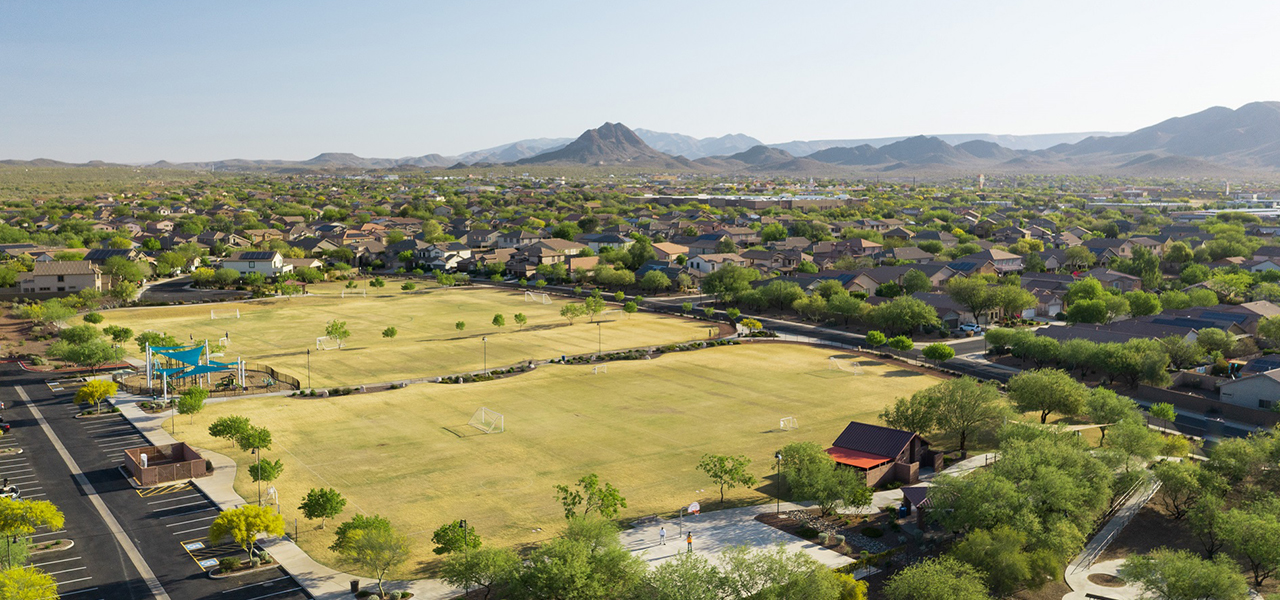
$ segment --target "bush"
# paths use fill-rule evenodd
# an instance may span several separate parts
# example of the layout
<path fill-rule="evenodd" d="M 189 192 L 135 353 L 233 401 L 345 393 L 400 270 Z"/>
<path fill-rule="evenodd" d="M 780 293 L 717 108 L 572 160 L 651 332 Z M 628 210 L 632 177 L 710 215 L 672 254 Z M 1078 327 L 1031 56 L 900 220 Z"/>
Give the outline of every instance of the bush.
<path fill-rule="evenodd" d="M 872 539 L 879 538 L 883 536 L 883 531 L 878 528 L 874 527 L 866 527 L 859 531 L 863 536 Z"/>
<path fill-rule="evenodd" d="M 846 539 L 844 535 L 837 535 L 834 537 L 835 545 L 840 546 L 844 544 Z"/>
<path fill-rule="evenodd" d="M 83 320 L 88 323 L 94 324 L 98 324 L 104 321 L 104 316 L 99 313 L 95 312 L 90 312 L 84 315 Z"/>
<path fill-rule="evenodd" d="M 236 557 L 223 557 L 218 560 L 219 567 L 222 571 L 227 572 L 238 569 L 242 561 Z"/>
<path fill-rule="evenodd" d="M 828 545 L 830 539 L 830 535 L 826 532 L 822 532 L 818 534 L 819 544 L 823 546 Z"/>
<path fill-rule="evenodd" d="M 807 526 L 803 526 L 796 531 L 797 536 L 802 538 L 807 539 L 813 538 L 817 536 L 819 532 L 815 529 L 811 527 Z"/>

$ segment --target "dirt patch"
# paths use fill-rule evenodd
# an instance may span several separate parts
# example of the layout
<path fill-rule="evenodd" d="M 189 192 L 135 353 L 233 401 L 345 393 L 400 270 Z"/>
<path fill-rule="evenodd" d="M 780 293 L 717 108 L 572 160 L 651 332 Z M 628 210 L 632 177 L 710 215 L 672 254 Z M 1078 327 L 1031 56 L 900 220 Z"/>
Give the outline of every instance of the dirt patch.
<path fill-rule="evenodd" d="M 1188 526 L 1186 520 L 1175 520 L 1169 517 L 1153 503 L 1149 503 L 1137 513 L 1129 524 L 1121 531 L 1103 554 L 1098 558 L 1098 562 L 1126 558 L 1132 555 L 1145 554 L 1157 548 L 1184 549 L 1196 554 L 1203 554 L 1203 548 Z"/>
<path fill-rule="evenodd" d="M 1089 581 L 1100 586 L 1117 588 L 1126 586 L 1126 584 L 1123 580 L 1113 575 L 1102 573 L 1096 573 L 1094 574 L 1090 574 L 1087 578 Z"/>

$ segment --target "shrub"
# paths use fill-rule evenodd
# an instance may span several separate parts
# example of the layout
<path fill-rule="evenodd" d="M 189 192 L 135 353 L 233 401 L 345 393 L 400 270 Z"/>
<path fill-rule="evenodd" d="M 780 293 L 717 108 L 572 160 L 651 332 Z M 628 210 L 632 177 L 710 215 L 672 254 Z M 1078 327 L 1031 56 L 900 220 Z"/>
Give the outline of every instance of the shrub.
<path fill-rule="evenodd" d="M 237 569 L 240 565 L 241 562 L 239 558 L 235 557 L 223 557 L 218 560 L 219 567 L 222 571 L 227 572 Z"/>
<path fill-rule="evenodd" d="M 846 539 L 844 535 L 837 534 L 834 539 L 836 545 L 839 546 L 844 544 Z"/>
<path fill-rule="evenodd" d="M 95 312 L 90 312 L 84 315 L 83 320 L 88 323 L 94 324 L 98 324 L 104 321 L 104 316 L 99 313 Z"/>
<path fill-rule="evenodd" d="M 865 537 L 875 539 L 883 536 L 883 531 L 878 528 L 874 527 L 866 527 L 859 531 Z"/>
<path fill-rule="evenodd" d="M 813 538 L 817 536 L 819 532 L 815 529 L 811 527 L 807 526 L 803 526 L 796 531 L 796 535 L 802 538 L 808 539 Z"/>
<path fill-rule="evenodd" d="M 830 535 L 827 532 L 822 532 L 818 534 L 819 544 L 824 546 L 829 544 Z"/>

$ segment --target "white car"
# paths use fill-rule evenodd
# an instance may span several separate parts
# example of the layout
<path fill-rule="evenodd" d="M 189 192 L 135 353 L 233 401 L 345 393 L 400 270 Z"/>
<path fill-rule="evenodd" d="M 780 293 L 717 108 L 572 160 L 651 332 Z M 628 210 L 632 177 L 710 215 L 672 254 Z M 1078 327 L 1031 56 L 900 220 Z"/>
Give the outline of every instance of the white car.
<path fill-rule="evenodd" d="M 962 331 L 977 333 L 979 333 L 982 331 L 982 327 L 979 325 L 970 323 L 960 325 L 959 329 Z"/>
<path fill-rule="evenodd" d="M 10 485 L 0 489 L 0 498 L 8 498 L 16 500 L 20 498 L 20 491 L 18 487 L 14 485 Z"/>

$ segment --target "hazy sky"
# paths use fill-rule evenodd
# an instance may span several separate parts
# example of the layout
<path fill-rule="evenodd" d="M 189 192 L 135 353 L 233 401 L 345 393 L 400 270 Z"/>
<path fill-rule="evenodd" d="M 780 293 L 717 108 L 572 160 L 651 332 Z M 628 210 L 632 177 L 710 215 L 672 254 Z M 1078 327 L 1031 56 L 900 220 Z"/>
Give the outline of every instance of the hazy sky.
<path fill-rule="evenodd" d="M 0 158 L 133 161 L 262 158 L 305 159 L 327 150 L 379 157 L 458 153 L 532 137 L 570 137 L 606 121 L 703 137 L 743 132 L 767 142 L 940 133 L 1040 133 L 1078 131 L 1126 131 L 1214 106 L 1280 99 L 1275 29 L 1280 22 L 1280 2 L 974 1 L 647 1 L 391 2 L 254 1 L 72 2 L 36 0 L 0 3 Z"/>

